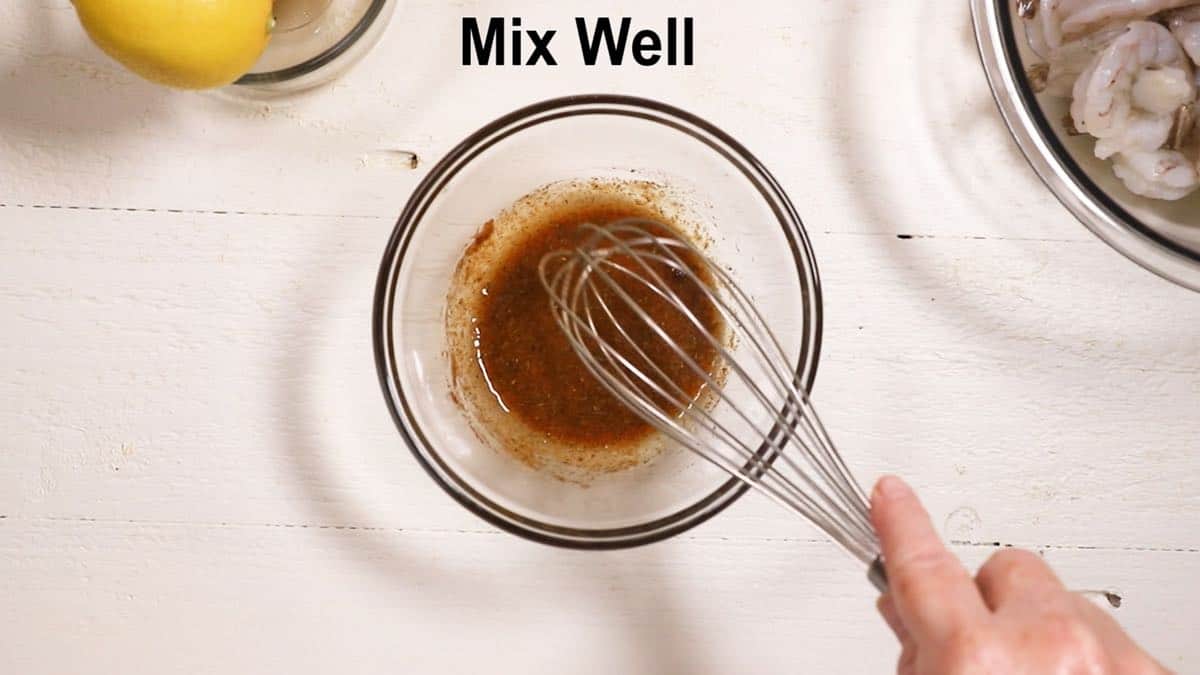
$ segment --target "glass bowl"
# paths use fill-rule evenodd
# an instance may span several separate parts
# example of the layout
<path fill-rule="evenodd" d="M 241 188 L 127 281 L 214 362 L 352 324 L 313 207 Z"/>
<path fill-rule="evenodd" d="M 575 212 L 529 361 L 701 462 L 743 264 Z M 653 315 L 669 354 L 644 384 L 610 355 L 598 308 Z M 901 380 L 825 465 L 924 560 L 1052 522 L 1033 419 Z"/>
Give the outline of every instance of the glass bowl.
<path fill-rule="evenodd" d="M 249 98 L 269 98 L 301 92 L 328 82 L 342 74 L 377 43 L 394 10 L 397 0 L 290 0 L 290 4 L 276 11 L 277 24 L 267 49 L 250 71 L 227 89 L 231 95 Z"/>
<path fill-rule="evenodd" d="M 1110 164 L 1094 157 L 1091 137 L 1068 135 L 1062 122 L 1070 105 L 1068 100 L 1035 94 L 1025 70 L 1037 61 L 1025 38 L 1024 27 L 1016 12 L 1016 0 L 970 0 L 975 32 L 981 59 L 997 104 L 1017 144 L 1041 179 L 1076 218 L 1112 247 L 1151 272 L 1190 289 L 1200 291 L 1200 191 L 1178 202 L 1154 201 L 1131 194 L 1114 174 Z"/>
<path fill-rule="evenodd" d="M 563 481 L 530 468 L 480 440 L 451 394 L 444 312 L 446 298 L 456 264 L 479 227 L 534 189 L 562 181 L 600 179 L 651 181 L 669 191 L 703 233 L 711 256 L 730 271 L 768 316 L 789 355 L 794 356 L 798 381 L 811 388 L 816 374 L 821 336 L 821 296 L 817 267 L 801 220 L 777 181 L 742 145 L 713 125 L 687 112 L 653 101 L 620 96 L 590 95 L 551 100 L 518 110 L 483 127 L 448 153 L 419 184 L 403 211 L 385 251 L 376 287 L 373 326 L 376 364 L 386 402 L 404 441 L 433 479 L 462 505 L 500 528 L 540 542 L 579 548 L 617 548 L 647 543 L 677 534 L 710 518 L 742 495 L 748 488 L 682 448 L 670 448 L 650 464 L 599 477 L 585 485 Z"/>

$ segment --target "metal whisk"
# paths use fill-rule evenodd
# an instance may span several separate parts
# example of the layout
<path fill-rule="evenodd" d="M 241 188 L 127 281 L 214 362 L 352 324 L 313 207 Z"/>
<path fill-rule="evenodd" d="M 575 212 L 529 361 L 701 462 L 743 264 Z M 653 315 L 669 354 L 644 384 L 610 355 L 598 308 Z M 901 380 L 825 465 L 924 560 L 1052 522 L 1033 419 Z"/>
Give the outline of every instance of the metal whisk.
<path fill-rule="evenodd" d="M 622 403 L 669 438 L 815 524 L 868 568 L 868 578 L 882 593 L 887 586 L 878 540 L 868 518 L 868 499 L 838 453 L 779 342 L 758 309 L 731 276 L 690 243 L 654 221 L 628 219 L 604 226 L 584 225 L 587 234 L 577 248 L 550 253 L 541 260 L 539 272 L 559 326 L 587 369 Z M 648 298 L 658 309 L 676 313 L 674 324 L 684 323 L 718 361 L 718 368 L 707 368 L 645 309 Z M 680 371 L 702 381 L 702 394 L 685 390 L 678 380 Z M 680 284 L 690 285 L 691 306 L 681 297 Z M 720 329 L 703 318 L 718 315 Z M 696 307 L 697 297 L 709 307 Z M 673 363 L 662 363 L 666 353 Z"/>

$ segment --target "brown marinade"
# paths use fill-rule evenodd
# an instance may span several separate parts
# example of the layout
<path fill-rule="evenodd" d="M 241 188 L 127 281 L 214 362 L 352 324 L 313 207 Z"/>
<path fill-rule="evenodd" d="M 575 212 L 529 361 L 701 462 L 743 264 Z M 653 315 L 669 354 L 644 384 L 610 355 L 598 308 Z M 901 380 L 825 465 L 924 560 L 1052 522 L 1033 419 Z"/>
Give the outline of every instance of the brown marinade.
<path fill-rule="evenodd" d="M 556 323 L 538 273 L 539 262 L 548 252 L 574 247 L 585 235 L 579 226 L 585 223 L 605 224 L 628 217 L 646 217 L 646 210 L 633 203 L 609 202 L 556 211 L 552 219 L 539 223 L 495 261 L 476 322 L 479 360 L 499 400 L 532 431 L 563 443 L 594 447 L 634 443 L 647 437 L 653 429 L 604 388 L 579 360 Z M 717 364 L 718 352 L 686 318 L 640 284 L 625 278 L 619 284 L 705 371 L 711 373 Z M 682 362 L 677 355 L 619 300 L 610 303 L 618 322 L 640 346 L 693 401 L 700 395 L 705 381 Z M 657 271 L 712 334 L 719 335 L 720 317 L 695 281 L 662 265 Z M 683 261 L 710 287 L 713 281 L 690 253 Z M 610 326 L 601 328 L 601 335 L 615 344 L 621 340 Z M 665 225 L 656 233 L 681 236 Z"/>

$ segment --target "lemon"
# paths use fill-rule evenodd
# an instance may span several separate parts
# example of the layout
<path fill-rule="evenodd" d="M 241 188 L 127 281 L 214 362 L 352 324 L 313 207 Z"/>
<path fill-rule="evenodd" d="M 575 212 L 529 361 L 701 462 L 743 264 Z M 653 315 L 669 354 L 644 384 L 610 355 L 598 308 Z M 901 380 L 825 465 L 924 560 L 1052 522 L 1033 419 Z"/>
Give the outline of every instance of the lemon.
<path fill-rule="evenodd" d="M 217 87 L 231 83 L 251 68 L 268 44 L 272 19 L 272 0 L 74 0 L 76 11 L 88 35 L 107 54 L 137 74 L 154 82 L 185 89 L 201 89 Z"/>

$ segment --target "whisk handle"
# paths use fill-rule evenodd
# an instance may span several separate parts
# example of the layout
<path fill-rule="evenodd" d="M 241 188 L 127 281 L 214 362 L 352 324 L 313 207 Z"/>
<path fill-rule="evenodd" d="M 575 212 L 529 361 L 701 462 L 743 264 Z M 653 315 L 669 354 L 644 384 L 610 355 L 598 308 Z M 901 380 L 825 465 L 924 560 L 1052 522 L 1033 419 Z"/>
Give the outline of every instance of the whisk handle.
<path fill-rule="evenodd" d="M 869 567 L 867 574 L 867 578 L 882 595 L 888 591 L 888 582 L 886 570 L 883 563 L 882 557 L 877 556 Z"/>

